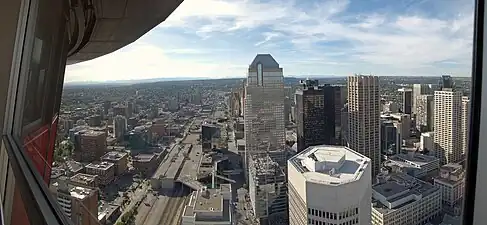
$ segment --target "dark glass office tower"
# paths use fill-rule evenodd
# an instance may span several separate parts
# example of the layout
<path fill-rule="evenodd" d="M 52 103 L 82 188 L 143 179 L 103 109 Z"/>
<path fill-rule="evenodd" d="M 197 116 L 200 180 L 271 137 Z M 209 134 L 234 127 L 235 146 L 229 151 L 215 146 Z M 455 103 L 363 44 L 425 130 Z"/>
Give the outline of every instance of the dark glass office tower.
<path fill-rule="evenodd" d="M 337 93 L 334 86 L 326 85 L 319 85 L 318 80 L 306 80 L 299 82 L 303 85 L 303 89 L 296 92 L 296 114 L 297 136 L 297 147 L 298 153 L 310 146 L 326 144 L 335 144 L 335 93 Z"/>

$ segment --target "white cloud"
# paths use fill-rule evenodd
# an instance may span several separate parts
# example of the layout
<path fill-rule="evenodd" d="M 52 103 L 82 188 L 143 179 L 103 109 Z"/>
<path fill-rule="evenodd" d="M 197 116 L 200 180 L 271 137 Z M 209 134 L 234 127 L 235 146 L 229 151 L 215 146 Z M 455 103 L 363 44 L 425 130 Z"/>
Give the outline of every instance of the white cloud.
<path fill-rule="evenodd" d="M 416 13 L 411 7 L 426 5 L 426 1 L 420 4 L 406 5 L 405 13 L 395 12 L 379 12 L 346 14 L 351 2 L 347 0 L 319 0 L 314 4 L 307 1 L 291 0 L 286 1 L 274 0 L 263 2 L 256 0 L 185 0 L 167 20 L 155 29 L 159 32 L 172 34 L 175 30 L 184 30 L 186 35 L 192 35 L 197 41 L 181 36 L 177 44 L 164 40 L 153 40 L 149 43 L 136 43 L 121 51 L 91 61 L 68 67 L 66 77 L 67 81 L 88 80 L 105 80 L 162 77 L 198 77 L 243 76 L 247 65 L 255 53 L 267 51 L 274 55 L 289 74 L 305 74 L 309 73 L 345 75 L 363 71 L 383 75 L 432 75 L 446 72 L 461 76 L 468 76 L 470 72 L 472 41 L 473 9 L 470 1 L 468 7 L 464 6 L 466 1 L 458 0 L 459 7 L 441 7 L 443 15 L 450 9 L 449 15 L 435 18 Z M 219 47 L 235 49 L 232 53 L 220 51 Z M 197 44 L 198 40 L 212 45 L 204 46 Z M 307 7 L 295 4 L 307 3 Z M 333 43 L 341 43 L 335 47 Z"/>
<path fill-rule="evenodd" d="M 227 64 L 223 67 L 218 63 L 199 62 L 195 61 L 190 63 L 184 60 L 168 57 L 164 51 L 160 48 L 151 44 L 143 43 L 138 42 L 128 46 L 124 51 L 120 51 L 89 61 L 73 65 L 67 67 L 66 74 L 66 82 L 77 81 L 101 81 L 124 80 L 156 78 L 171 77 L 193 77 L 216 78 L 221 78 L 220 74 L 230 74 L 235 71 L 243 71 L 246 66 Z M 221 73 L 215 73 L 215 71 L 221 71 Z"/>

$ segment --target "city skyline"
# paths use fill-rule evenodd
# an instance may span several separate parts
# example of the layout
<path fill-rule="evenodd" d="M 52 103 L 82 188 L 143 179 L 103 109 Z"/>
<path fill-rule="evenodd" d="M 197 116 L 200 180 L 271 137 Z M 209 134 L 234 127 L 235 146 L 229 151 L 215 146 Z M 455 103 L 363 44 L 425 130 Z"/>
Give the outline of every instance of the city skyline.
<path fill-rule="evenodd" d="M 284 76 L 307 75 L 328 75 L 345 76 L 357 73 L 362 73 L 378 75 L 406 75 L 431 76 L 445 73 L 463 77 L 470 76 L 472 41 L 473 3 L 458 0 L 440 1 L 384 1 L 380 0 L 360 1 L 308 1 L 298 4 L 292 1 L 224 1 L 210 0 L 198 1 L 186 0 L 166 21 L 132 44 L 112 54 L 90 61 L 66 67 L 65 82 L 126 80 L 137 79 L 187 77 L 204 78 L 244 77 L 243 72 L 248 65 L 248 59 L 258 53 L 270 53 L 287 69 Z"/>

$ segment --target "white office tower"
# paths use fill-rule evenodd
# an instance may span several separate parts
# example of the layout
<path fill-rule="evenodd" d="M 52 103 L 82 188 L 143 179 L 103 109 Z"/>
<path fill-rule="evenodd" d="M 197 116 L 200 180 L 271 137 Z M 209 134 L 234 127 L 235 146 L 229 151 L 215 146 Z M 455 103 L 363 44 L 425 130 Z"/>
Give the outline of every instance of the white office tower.
<path fill-rule="evenodd" d="M 247 162 L 250 155 L 276 151 L 283 151 L 285 144 L 284 98 L 283 71 L 273 57 L 269 54 L 258 54 L 250 65 L 248 70 L 248 74 L 246 87 L 245 106 L 244 116 L 245 124 L 245 136 L 246 144 L 245 149 L 246 153 L 245 160 L 245 168 L 247 169 L 248 164 Z M 278 161 L 286 161 L 284 154 L 283 159 Z"/>
<path fill-rule="evenodd" d="M 470 105 L 470 101 L 469 97 L 463 95 L 462 100 L 462 148 L 462 154 L 466 155 L 467 151 L 468 151 L 469 131 Z"/>
<path fill-rule="evenodd" d="M 462 124 L 462 93 L 449 88 L 444 88 L 440 91 L 435 91 L 434 104 L 435 109 L 434 112 L 435 116 L 434 123 L 435 156 L 440 159 L 440 164 L 443 165 L 449 163 L 455 163 L 461 161 L 463 157 Z"/>
<path fill-rule="evenodd" d="M 370 159 L 347 147 L 341 146 L 335 146 L 320 145 L 309 147 L 291 158 L 288 163 L 289 220 L 289 225 L 320 224 L 351 224 L 367 225 L 371 224 L 371 167 Z"/>
<path fill-rule="evenodd" d="M 113 120 L 113 130 L 114 138 L 115 138 L 120 141 L 122 141 L 124 136 L 127 131 L 127 121 L 125 117 L 123 116 L 117 115 L 119 116 L 115 116 Z"/>
<path fill-rule="evenodd" d="M 370 158 L 372 162 L 372 177 L 374 177 L 380 172 L 380 161 L 381 157 L 380 146 L 380 103 L 379 82 L 379 78 L 375 76 L 356 75 L 348 77 L 347 81 L 348 85 L 348 139 L 350 148 Z"/>
<path fill-rule="evenodd" d="M 426 224 L 436 218 L 441 214 L 441 190 L 433 185 L 403 173 L 393 173 L 391 174 L 381 174 L 378 178 L 379 182 L 372 187 L 373 204 L 372 213 L 372 225 L 417 225 Z"/>

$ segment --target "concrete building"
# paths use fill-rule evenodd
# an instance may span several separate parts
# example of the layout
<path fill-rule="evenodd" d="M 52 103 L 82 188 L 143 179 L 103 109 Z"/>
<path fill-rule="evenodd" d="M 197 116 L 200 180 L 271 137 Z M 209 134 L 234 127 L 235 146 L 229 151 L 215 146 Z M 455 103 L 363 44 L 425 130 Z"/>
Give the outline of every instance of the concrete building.
<path fill-rule="evenodd" d="M 50 189 L 52 193 L 56 199 L 61 209 L 65 214 L 74 224 L 79 225 L 99 225 L 98 216 L 98 191 L 95 189 L 91 189 L 83 187 L 75 186 L 67 184 L 66 181 L 61 181 L 61 180 L 56 183 L 52 184 Z"/>
<path fill-rule="evenodd" d="M 209 123 L 205 123 L 201 125 L 201 141 L 202 147 L 204 150 L 208 150 L 213 148 L 213 147 L 217 145 L 216 141 L 214 144 L 215 139 L 216 140 L 220 140 L 219 139 L 221 135 L 221 130 L 219 126 L 214 124 Z"/>
<path fill-rule="evenodd" d="M 222 184 L 219 189 L 209 189 L 205 188 L 192 192 L 189 203 L 185 206 L 181 220 L 181 225 L 206 225 L 210 224 L 219 225 L 233 225 L 236 221 L 233 210 L 231 188 L 230 184 Z"/>
<path fill-rule="evenodd" d="M 128 153 L 124 152 L 116 151 L 110 151 L 100 158 L 102 162 L 103 161 L 110 162 L 114 164 L 115 170 L 115 175 L 120 175 L 127 171 L 128 165 Z"/>
<path fill-rule="evenodd" d="M 420 180 L 405 174 L 396 173 L 381 175 L 381 181 L 372 187 L 372 225 L 398 225 L 425 224 L 430 221 L 441 215 L 441 192 L 439 188 Z"/>
<path fill-rule="evenodd" d="M 433 125 L 434 127 L 434 95 L 418 95 L 416 101 L 416 111 L 415 109 L 416 117 L 416 129 L 420 131 L 421 132 L 433 131 L 434 130 Z"/>
<path fill-rule="evenodd" d="M 461 161 L 463 157 L 462 121 L 462 93 L 450 88 L 444 88 L 440 91 L 435 91 L 435 106 L 434 133 L 435 147 L 434 151 L 436 156 L 440 159 L 441 164 L 455 163 Z"/>
<path fill-rule="evenodd" d="M 126 107 L 122 105 L 117 105 L 112 108 L 113 112 L 113 115 L 114 117 L 119 116 L 125 116 L 126 114 Z"/>
<path fill-rule="evenodd" d="M 147 176 L 157 169 L 159 162 L 158 157 L 160 155 L 154 154 L 138 154 L 132 158 L 133 167 L 135 168 L 137 172 L 143 174 Z"/>
<path fill-rule="evenodd" d="M 88 130 L 85 130 L 74 133 L 74 151 L 73 155 L 75 160 L 81 162 L 91 162 L 98 159 L 106 153 L 106 136 L 107 138 L 106 132 Z"/>
<path fill-rule="evenodd" d="M 327 144 L 326 145 L 336 144 L 336 136 L 335 132 L 336 128 L 335 121 L 335 91 L 333 86 L 327 85 L 319 85 L 318 80 L 307 80 L 301 80 L 302 90 L 297 90 L 295 95 L 297 115 L 296 113 L 297 139 L 297 151 L 299 152 L 310 146 Z"/>
<path fill-rule="evenodd" d="M 348 77 L 347 81 L 348 83 L 348 96 L 349 100 L 348 105 L 348 142 L 350 148 L 371 159 L 372 167 L 372 177 L 374 177 L 380 172 L 380 162 L 381 158 L 380 151 L 380 104 L 379 81 L 377 76 L 356 75 Z"/>
<path fill-rule="evenodd" d="M 462 200 L 464 195 L 465 183 L 465 171 L 460 164 L 446 164 L 440 168 L 440 172 L 438 177 L 434 178 L 434 185 L 441 189 L 443 210 L 450 215 L 459 216 L 461 213 L 462 204 Z"/>
<path fill-rule="evenodd" d="M 434 92 L 431 85 L 429 84 L 413 84 L 413 113 L 417 114 L 417 105 L 418 107 L 417 101 L 419 100 L 417 100 L 420 95 L 433 95 L 434 93 Z"/>
<path fill-rule="evenodd" d="M 468 149 L 469 134 L 470 116 L 470 101 L 469 97 L 463 95 L 462 100 L 462 112 L 461 119 L 462 119 L 461 123 L 462 153 L 464 155 L 467 153 Z"/>
<path fill-rule="evenodd" d="M 113 132 L 114 138 L 115 138 L 119 141 L 123 141 L 125 135 L 127 131 L 127 120 L 124 116 L 118 115 L 119 116 L 115 116 L 113 120 Z"/>
<path fill-rule="evenodd" d="M 420 139 L 420 149 L 421 151 L 425 151 L 425 150 L 429 152 L 429 155 L 434 155 L 434 132 L 425 132 L 427 133 L 422 133 Z"/>
<path fill-rule="evenodd" d="M 393 113 L 389 114 L 382 117 L 385 118 L 391 119 L 400 123 L 400 130 L 403 140 L 407 140 L 411 135 L 411 126 L 412 122 L 411 121 L 411 117 L 409 114 L 401 113 Z"/>
<path fill-rule="evenodd" d="M 428 175 L 433 175 L 437 173 L 439 169 L 439 159 L 435 157 L 413 152 L 410 152 L 406 154 L 399 154 L 392 156 L 388 157 L 384 164 L 385 167 L 390 169 L 393 172 L 399 173 L 403 173 L 407 174 L 416 178 L 420 178 L 424 177 Z"/>
<path fill-rule="evenodd" d="M 365 225 L 370 224 L 371 218 L 371 166 L 370 159 L 361 154 L 354 151 L 347 147 L 339 146 L 312 146 L 297 154 L 288 161 L 289 216 L 289 225 L 317 224 L 356 224 Z"/>
<path fill-rule="evenodd" d="M 282 168 L 282 162 L 276 162 L 275 158 L 279 159 L 279 156 L 273 157 L 270 155 L 258 155 L 254 154 L 249 159 L 249 194 L 253 211 L 256 218 L 263 225 L 267 224 L 270 225 L 275 224 L 275 221 L 282 221 L 287 218 L 288 206 L 287 185 L 285 172 Z"/>
<path fill-rule="evenodd" d="M 95 162 L 87 165 L 85 168 L 87 174 L 98 175 L 99 181 L 98 183 L 103 186 L 105 186 L 113 182 L 115 175 L 115 167 L 113 163 L 109 162 Z"/>
<path fill-rule="evenodd" d="M 250 155 L 264 153 L 268 151 L 274 151 L 282 149 L 285 144 L 284 102 L 283 70 L 274 58 L 269 54 L 258 54 L 249 66 L 248 71 L 247 83 L 245 89 L 245 108 L 244 112 L 245 128 L 246 150 L 245 164 L 246 171 L 248 167 L 248 159 Z"/>
<path fill-rule="evenodd" d="M 98 182 L 99 180 L 98 175 L 86 174 L 82 173 L 78 173 L 69 178 L 69 183 L 75 186 L 79 186 L 84 187 L 91 188 L 95 189 L 98 188 Z"/>
<path fill-rule="evenodd" d="M 412 113 L 413 101 L 413 90 L 411 89 L 406 88 L 402 88 L 398 90 L 400 93 L 400 100 L 401 112 L 409 115 Z"/>
<path fill-rule="evenodd" d="M 397 113 L 398 111 L 398 104 L 396 102 L 388 101 L 390 102 L 386 102 L 383 106 L 383 112 L 388 113 Z"/>

